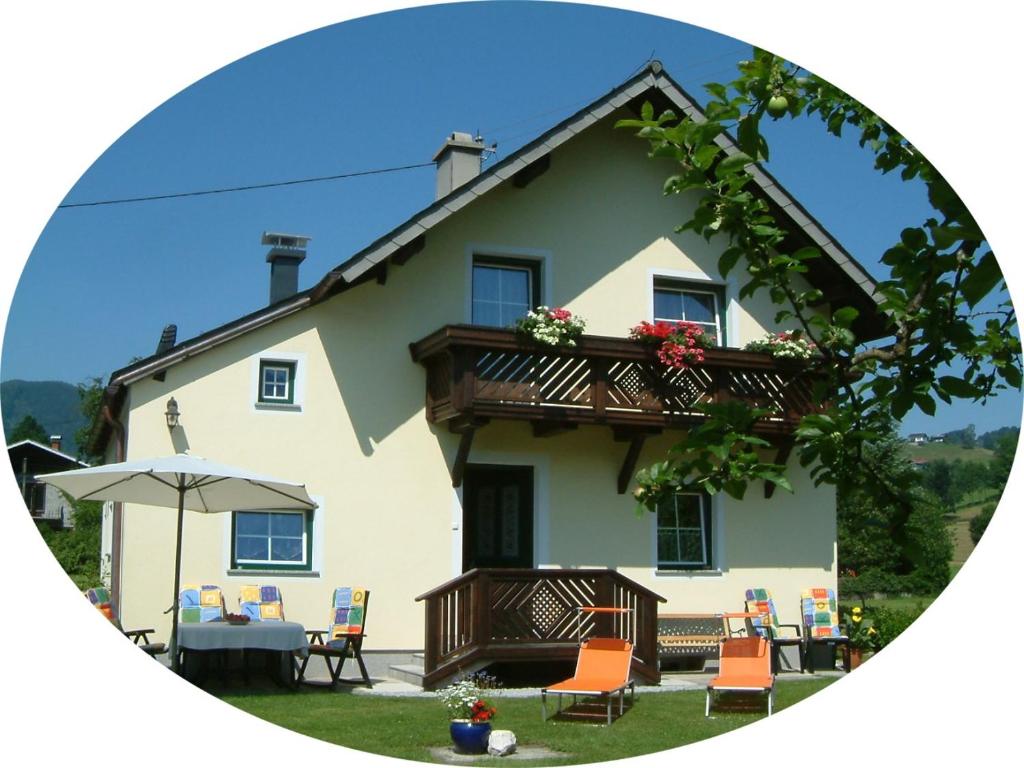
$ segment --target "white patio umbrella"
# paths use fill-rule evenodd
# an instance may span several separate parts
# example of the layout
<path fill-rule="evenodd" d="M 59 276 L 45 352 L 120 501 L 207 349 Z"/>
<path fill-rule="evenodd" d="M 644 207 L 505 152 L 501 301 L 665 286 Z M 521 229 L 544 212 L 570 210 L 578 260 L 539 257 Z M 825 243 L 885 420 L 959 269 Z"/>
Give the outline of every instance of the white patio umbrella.
<path fill-rule="evenodd" d="M 38 476 L 39 480 L 56 487 L 78 500 L 113 501 L 174 508 L 178 509 L 171 643 L 172 669 L 178 670 L 177 638 L 179 605 L 183 515 L 185 508 L 207 514 L 235 510 L 290 509 L 310 510 L 317 508 L 303 486 L 185 454 L 178 454 L 173 456 L 124 462 Z"/>

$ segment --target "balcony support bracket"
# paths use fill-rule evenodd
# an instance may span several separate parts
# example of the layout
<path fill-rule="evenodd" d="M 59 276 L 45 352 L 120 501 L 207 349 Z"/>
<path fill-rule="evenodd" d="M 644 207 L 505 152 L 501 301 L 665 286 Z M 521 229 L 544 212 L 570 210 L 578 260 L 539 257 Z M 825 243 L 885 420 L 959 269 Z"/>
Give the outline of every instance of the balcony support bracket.
<path fill-rule="evenodd" d="M 619 494 L 625 494 L 633 477 L 644 443 L 649 435 L 659 433 L 661 430 L 613 430 L 614 438 L 617 442 L 630 442 L 617 480 L 617 489 Z"/>
<path fill-rule="evenodd" d="M 457 488 L 462 485 L 465 469 L 469 456 L 473 440 L 476 430 L 488 423 L 488 419 L 483 419 L 468 417 L 464 417 L 450 421 L 449 428 L 450 432 L 461 435 L 454 463 L 451 469 L 452 488 Z"/>

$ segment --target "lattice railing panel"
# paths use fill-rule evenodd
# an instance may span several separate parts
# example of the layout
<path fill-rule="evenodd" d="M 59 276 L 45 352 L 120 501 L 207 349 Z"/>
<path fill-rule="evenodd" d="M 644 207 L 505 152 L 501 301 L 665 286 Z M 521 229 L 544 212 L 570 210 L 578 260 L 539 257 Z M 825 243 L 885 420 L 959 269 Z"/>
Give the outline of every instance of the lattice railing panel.
<path fill-rule="evenodd" d="M 543 578 L 504 580 L 499 577 L 491 577 L 491 640 L 571 640 L 577 638 L 577 606 L 591 606 L 595 605 L 596 583 L 594 578 Z M 589 615 L 584 617 L 584 630 L 593 622 Z"/>
<path fill-rule="evenodd" d="M 754 370 L 729 371 L 729 389 L 731 396 L 740 398 L 758 407 L 771 409 L 775 414 L 770 419 L 781 419 L 791 414 L 800 414 L 812 411 L 814 407 L 813 389 L 806 378 L 782 374 L 774 371 Z"/>
<path fill-rule="evenodd" d="M 529 351 L 525 352 L 481 352 L 475 362 L 474 371 L 476 378 L 475 400 L 479 401 L 566 406 L 571 407 L 588 407 L 591 403 L 591 362 L 586 358 Z"/>
<path fill-rule="evenodd" d="M 696 406 L 713 400 L 714 378 L 708 370 L 697 368 L 675 369 L 651 363 L 624 361 L 614 363 L 610 366 L 608 387 L 609 407 L 621 410 L 638 410 L 677 414 L 693 413 Z"/>

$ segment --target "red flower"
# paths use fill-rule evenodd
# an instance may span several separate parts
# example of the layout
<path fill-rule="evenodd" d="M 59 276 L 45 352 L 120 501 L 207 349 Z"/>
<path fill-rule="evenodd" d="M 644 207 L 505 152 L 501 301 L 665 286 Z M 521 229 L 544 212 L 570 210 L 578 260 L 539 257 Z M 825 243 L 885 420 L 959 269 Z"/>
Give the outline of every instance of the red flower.
<path fill-rule="evenodd" d="M 549 317 L 554 320 L 566 321 L 572 318 L 572 313 L 564 308 L 556 308 L 549 311 Z"/>
<path fill-rule="evenodd" d="M 496 709 L 487 705 L 483 700 L 478 700 L 472 705 L 470 718 L 472 722 L 487 722 L 496 715 Z"/>

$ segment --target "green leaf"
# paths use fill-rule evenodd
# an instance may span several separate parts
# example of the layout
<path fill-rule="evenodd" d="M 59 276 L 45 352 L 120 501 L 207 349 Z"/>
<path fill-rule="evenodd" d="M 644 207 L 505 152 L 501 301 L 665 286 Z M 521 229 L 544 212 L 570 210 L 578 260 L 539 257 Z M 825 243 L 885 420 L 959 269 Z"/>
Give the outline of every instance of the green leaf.
<path fill-rule="evenodd" d="M 648 121 L 653 120 L 654 115 L 653 106 L 650 101 L 645 101 L 642 106 L 641 111 L 641 116 L 643 120 Z"/>
<path fill-rule="evenodd" d="M 833 322 L 844 328 L 849 328 L 859 315 L 859 311 L 852 307 L 843 307 L 833 312 Z"/>
<path fill-rule="evenodd" d="M 987 251 L 960 284 L 960 289 L 969 306 L 973 308 L 996 287 L 1003 277 L 993 252 Z"/>
<path fill-rule="evenodd" d="M 973 398 L 978 397 L 981 393 L 975 386 L 961 378 L 952 376 L 943 376 L 938 379 L 939 386 L 949 394 L 955 397 L 962 398 Z"/>
<path fill-rule="evenodd" d="M 717 167 L 715 172 L 716 178 L 721 179 L 741 170 L 747 165 L 753 163 L 753 159 L 744 152 L 738 152 L 722 160 Z"/>
<path fill-rule="evenodd" d="M 718 262 L 718 268 L 720 273 L 723 278 L 727 276 L 735 266 L 743 254 L 743 249 L 736 246 L 724 250 Z"/>

